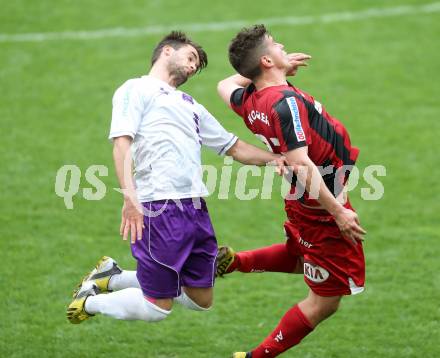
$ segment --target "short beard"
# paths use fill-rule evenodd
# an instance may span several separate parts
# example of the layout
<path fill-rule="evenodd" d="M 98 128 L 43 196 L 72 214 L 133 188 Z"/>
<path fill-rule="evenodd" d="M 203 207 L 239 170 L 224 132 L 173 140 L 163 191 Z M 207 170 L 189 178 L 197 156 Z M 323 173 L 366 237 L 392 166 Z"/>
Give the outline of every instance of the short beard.
<path fill-rule="evenodd" d="M 180 86 L 186 82 L 188 78 L 188 76 L 186 72 L 183 67 L 179 67 L 174 61 L 170 61 L 168 64 L 167 69 L 171 78 L 174 83 L 176 88 Z"/>

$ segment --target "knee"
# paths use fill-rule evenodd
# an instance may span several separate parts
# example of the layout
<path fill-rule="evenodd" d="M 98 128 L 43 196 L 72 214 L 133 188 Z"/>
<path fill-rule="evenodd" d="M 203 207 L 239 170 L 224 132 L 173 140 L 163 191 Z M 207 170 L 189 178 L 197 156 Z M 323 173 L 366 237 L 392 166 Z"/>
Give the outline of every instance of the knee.
<path fill-rule="evenodd" d="M 187 299 L 184 305 L 188 308 L 191 309 L 198 311 L 205 311 L 209 310 L 212 306 L 213 304 L 213 300 L 212 296 L 207 295 L 209 296 L 201 296 L 192 299 L 188 297 L 190 296 L 186 296 Z"/>
<path fill-rule="evenodd" d="M 179 297 L 175 298 L 176 302 L 190 309 L 198 311 L 204 311 L 208 310 L 212 307 L 213 301 L 213 296 L 212 291 L 204 291 L 198 290 L 194 292 L 194 290 L 188 290 L 184 291 Z"/>
<path fill-rule="evenodd" d="M 313 326 L 317 325 L 322 321 L 334 314 L 338 310 L 340 299 L 336 297 L 332 298 L 326 298 L 318 297 L 310 298 L 310 297 L 304 301 L 300 303 L 300 308 L 305 315 Z"/>
<path fill-rule="evenodd" d="M 213 301 L 212 296 L 211 298 L 207 298 L 199 299 L 199 300 L 195 302 L 198 306 L 204 310 L 208 310 L 212 307 L 213 303 Z"/>

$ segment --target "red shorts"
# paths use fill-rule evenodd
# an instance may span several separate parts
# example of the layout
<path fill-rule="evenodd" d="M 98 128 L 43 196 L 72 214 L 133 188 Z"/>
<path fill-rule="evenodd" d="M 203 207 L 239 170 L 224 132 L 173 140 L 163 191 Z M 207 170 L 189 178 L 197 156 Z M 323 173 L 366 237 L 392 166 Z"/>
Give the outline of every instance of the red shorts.
<path fill-rule="evenodd" d="M 364 288 L 365 276 L 365 264 L 362 243 L 355 245 L 342 237 L 340 231 L 332 217 L 325 210 L 310 209 L 303 207 L 300 203 L 286 205 L 286 210 L 289 220 L 285 222 L 284 226 L 287 237 L 287 249 L 292 256 L 304 256 L 304 279 L 308 286 L 317 294 L 321 296 L 335 296 L 355 294 L 362 292 Z M 350 203 L 345 206 L 351 209 Z"/>

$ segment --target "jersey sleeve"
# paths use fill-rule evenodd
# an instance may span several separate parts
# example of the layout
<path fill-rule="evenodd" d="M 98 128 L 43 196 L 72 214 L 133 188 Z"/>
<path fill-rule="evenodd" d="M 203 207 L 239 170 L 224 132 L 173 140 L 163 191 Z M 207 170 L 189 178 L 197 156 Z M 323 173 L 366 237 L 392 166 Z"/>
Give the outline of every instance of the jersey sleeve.
<path fill-rule="evenodd" d="M 307 110 L 303 102 L 294 96 L 290 96 L 279 101 L 273 108 L 274 114 L 278 123 L 278 124 L 275 128 L 280 141 L 281 151 L 283 152 L 288 151 L 309 145 L 311 142 L 310 130 Z"/>
<path fill-rule="evenodd" d="M 133 80 L 132 80 L 125 83 L 117 89 L 113 97 L 112 104 L 113 104 L 111 125 L 109 139 L 127 135 L 134 138 L 138 130 L 142 118 L 142 114 L 144 110 L 144 104 L 141 95 L 135 85 Z"/>
<path fill-rule="evenodd" d="M 239 116 L 242 116 L 243 112 L 243 106 L 242 108 L 244 94 L 245 92 L 245 88 L 238 88 L 232 92 L 230 99 L 230 103 L 231 107 L 235 113 L 236 112 Z"/>
<path fill-rule="evenodd" d="M 215 151 L 218 155 L 223 155 L 235 144 L 238 139 L 238 137 L 231 133 L 226 130 L 202 105 L 200 125 L 200 135 L 203 145 Z"/>

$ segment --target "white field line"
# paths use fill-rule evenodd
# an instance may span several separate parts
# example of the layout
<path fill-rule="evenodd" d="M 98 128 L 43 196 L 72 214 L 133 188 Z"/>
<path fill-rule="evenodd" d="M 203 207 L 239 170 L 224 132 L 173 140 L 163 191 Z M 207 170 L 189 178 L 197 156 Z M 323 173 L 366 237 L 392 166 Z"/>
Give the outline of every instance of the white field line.
<path fill-rule="evenodd" d="M 404 5 L 395 7 L 381 8 L 371 8 L 356 12 L 347 11 L 335 13 L 331 13 L 313 16 L 289 17 L 283 17 L 260 19 L 253 21 L 238 21 L 182 24 L 178 25 L 166 25 L 150 26 L 138 28 L 128 28 L 120 27 L 89 31 L 73 31 L 57 32 L 35 33 L 11 34 L 0 34 L 0 42 L 38 42 L 54 40 L 88 40 L 119 37 L 135 37 L 167 33 L 172 30 L 180 30 L 192 33 L 197 32 L 215 32 L 241 28 L 256 23 L 262 23 L 269 26 L 282 25 L 294 26 L 314 24 L 324 24 L 348 21 L 366 20 L 372 18 L 379 18 L 409 15 L 427 14 L 440 12 L 440 2 L 420 5 Z"/>

